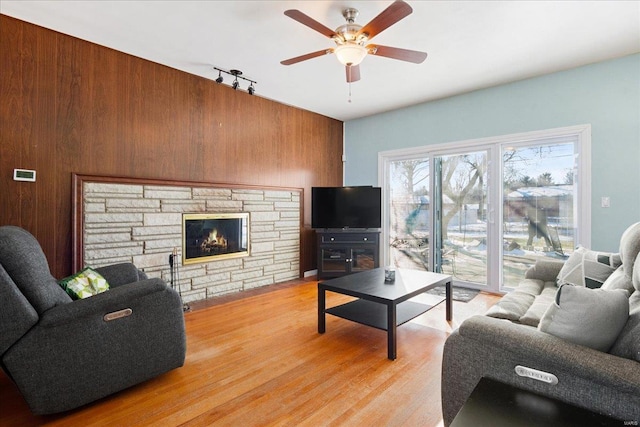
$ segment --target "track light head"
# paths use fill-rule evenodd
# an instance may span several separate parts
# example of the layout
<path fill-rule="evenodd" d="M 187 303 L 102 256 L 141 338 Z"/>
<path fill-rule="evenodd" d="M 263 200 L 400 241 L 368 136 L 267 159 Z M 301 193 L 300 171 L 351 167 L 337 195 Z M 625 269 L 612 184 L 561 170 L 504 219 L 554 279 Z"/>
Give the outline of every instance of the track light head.
<path fill-rule="evenodd" d="M 247 90 L 247 91 L 249 95 L 253 95 L 255 91 L 255 89 L 253 85 L 253 83 L 251 83 L 248 89 Z"/>
<path fill-rule="evenodd" d="M 215 80 L 218 84 L 222 83 L 224 79 L 223 78 L 221 75 L 221 71 L 219 71 L 219 75 L 217 79 Z"/>
<path fill-rule="evenodd" d="M 236 80 L 232 83 L 232 87 L 234 90 L 238 90 L 237 89 L 239 85 L 239 83 L 236 76 Z"/>

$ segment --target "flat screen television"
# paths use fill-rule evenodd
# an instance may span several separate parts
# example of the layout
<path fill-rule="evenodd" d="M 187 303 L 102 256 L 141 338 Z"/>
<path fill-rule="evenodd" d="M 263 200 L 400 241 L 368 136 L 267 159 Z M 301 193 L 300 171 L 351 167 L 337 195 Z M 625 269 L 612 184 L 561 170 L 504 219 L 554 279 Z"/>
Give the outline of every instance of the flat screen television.
<path fill-rule="evenodd" d="M 312 228 L 321 229 L 341 229 L 348 228 L 365 229 L 381 227 L 381 188 L 369 186 L 357 186 L 353 187 L 312 187 Z"/>

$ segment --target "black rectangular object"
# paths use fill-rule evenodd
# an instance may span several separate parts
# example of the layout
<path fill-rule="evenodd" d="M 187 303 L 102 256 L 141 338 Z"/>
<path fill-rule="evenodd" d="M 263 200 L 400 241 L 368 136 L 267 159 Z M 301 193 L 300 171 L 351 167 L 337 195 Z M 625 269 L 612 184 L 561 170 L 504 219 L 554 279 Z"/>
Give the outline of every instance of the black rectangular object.
<path fill-rule="evenodd" d="M 355 187 L 312 187 L 312 228 L 321 229 L 345 229 L 349 228 L 364 229 L 377 229 L 381 227 L 381 187 L 357 186 Z"/>

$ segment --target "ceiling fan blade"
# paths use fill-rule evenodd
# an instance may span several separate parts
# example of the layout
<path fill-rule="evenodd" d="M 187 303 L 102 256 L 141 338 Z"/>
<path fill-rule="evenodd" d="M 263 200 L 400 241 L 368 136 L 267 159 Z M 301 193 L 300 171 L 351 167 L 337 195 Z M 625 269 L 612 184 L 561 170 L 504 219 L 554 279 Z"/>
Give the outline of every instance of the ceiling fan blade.
<path fill-rule="evenodd" d="M 400 20 L 411 14 L 413 10 L 410 5 L 401 0 L 397 0 L 393 3 L 367 24 L 356 34 L 360 35 L 367 32 L 369 40 Z"/>
<path fill-rule="evenodd" d="M 293 19 L 330 38 L 336 35 L 334 31 L 322 24 L 300 11 L 295 9 L 294 9 L 284 11 L 285 15 Z"/>
<path fill-rule="evenodd" d="M 414 63 L 418 64 L 423 62 L 427 56 L 426 52 L 417 51 L 386 46 L 370 44 L 366 46 L 367 49 L 371 55 L 387 57 L 390 58 Z"/>
<path fill-rule="evenodd" d="M 326 49 L 310 53 L 296 57 L 281 61 L 281 65 L 290 65 L 310 59 L 324 55 L 333 53 L 333 49 Z"/>
<path fill-rule="evenodd" d="M 359 65 L 355 65 L 353 66 L 345 66 L 346 70 L 346 81 L 349 83 L 354 82 L 360 80 L 360 69 Z"/>

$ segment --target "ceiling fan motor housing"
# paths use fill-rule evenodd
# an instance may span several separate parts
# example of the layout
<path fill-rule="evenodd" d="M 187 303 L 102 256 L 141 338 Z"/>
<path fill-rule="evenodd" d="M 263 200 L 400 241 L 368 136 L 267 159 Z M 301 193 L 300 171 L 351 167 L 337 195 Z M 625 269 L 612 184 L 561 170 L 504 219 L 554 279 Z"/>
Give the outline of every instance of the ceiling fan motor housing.
<path fill-rule="evenodd" d="M 368 40 L 368 34 L 364 33 L 359 35 L 358 34 L 362 27 L 361 25 L 355 23 L 355 19 L 359 13 L 357 9 L 353 8 L 348 8 L 343 11 L 343 15 L 347 23 L 340 26 L 335 30 L 336 36 L 332 38 L 336 44 L 340 45 L 352 42 L 362 45 Z"/>

